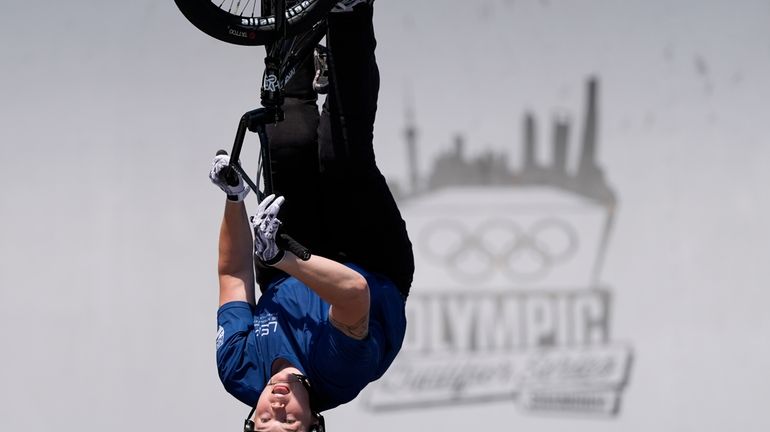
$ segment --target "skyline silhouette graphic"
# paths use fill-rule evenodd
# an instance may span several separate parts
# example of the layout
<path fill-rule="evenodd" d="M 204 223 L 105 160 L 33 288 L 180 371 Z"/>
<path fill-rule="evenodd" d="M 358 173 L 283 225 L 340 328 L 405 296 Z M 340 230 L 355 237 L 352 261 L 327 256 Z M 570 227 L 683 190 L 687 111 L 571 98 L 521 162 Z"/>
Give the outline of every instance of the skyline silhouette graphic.
<path fill-rule="evenodd" d="M 591 76 L 587 81 L 584 114 L 577 167 L 573 172 L 568 169 L 570 142 L 573 135 L 573 126 L 567 117 L 561 116 L 556 118 L 551 128 L 551 160 L 545 164 L 539 163 L 536 157 L 538 146 L 543 145 L 538 138 L 537 118 L 529 111 L 523 115 L 523 143 L 518 147 L 522 153 L 522 166 L 518 169 L 510 168 L 509 157 L 516 149 L 509 152 L 486 151 L 472 158 L 466 154 L 466 140 L 462 133 L 455 135 L 452 146 L 435 158 L 427 175 L 422 175 L 418 170 L 418 130 L 411 107 L 407 107 L 407 123 L 404 134 L 407 151 L 408 186 L 404 188 L 396 182 L 390 183 L 397 200 L 410 200 L 441 189 L 458 186 L 502 186 L 521 187 L 548 186 L 570 192 L 608 206 L 616 204 L 617 196 L 606 180 L 603 170 L 598 162 L 599 98 L 599 79 Z"/>

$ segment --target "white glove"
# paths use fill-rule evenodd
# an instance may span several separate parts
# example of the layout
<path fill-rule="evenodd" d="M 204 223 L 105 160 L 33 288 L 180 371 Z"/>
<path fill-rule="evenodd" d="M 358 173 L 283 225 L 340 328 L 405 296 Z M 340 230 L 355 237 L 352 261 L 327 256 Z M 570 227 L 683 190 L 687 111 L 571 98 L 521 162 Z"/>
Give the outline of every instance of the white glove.
<path fill-rule="evenodd" d="M 277 232 L 282 222 L 277 217 L 281 206 L 284 201 L 284 197 L 276 197 L 271 194 L 265 198 L 259 203 L 256 215 L 250 218 L 251 225 L 254 231 L 255 242 L 254 245 L 256 257 L 262 262 L 267 265 L 274 265 L 284 257 L 284 251 L 277 246 L 276 242 Z"/>
<path fill-rule="evenodd" d="M 228 167 L 230 162 L 229 155 L 225 154 L 219 154 L 212 160 L 212 167 L 209 176 L 212 182 L 223 190 L 227 195 L 229 200 L 238 202 L 242 201 L 246 197 L 250 190 L 249 186 L 244 182 L 239 173 L 235 172 L 238 180 L 237 184 L 233 186 L 228 184 L 223 171 Z"/>

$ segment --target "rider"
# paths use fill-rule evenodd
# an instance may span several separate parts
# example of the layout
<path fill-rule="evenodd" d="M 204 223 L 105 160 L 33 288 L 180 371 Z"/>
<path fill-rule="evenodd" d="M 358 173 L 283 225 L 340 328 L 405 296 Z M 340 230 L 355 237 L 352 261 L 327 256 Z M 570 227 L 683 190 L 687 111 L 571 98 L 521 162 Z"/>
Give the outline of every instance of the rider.
<path fill-rule="evenodd" d="M 403 219 L 375 162 L 372 140 L 380 77 L 374 55 L 375 45 L 372 0 L 347 0 L 341 3 L 329 14 L 327 41 L 329 50 L 330 90 L 320 116 L 312 83 L 314 72 L 312 59 L 302 65 L 290 86 L 286 88 L 285 121 L 268 128 L 275 194 L 262 200 L 250 224 L 243 201 L 249 190 L 241 178 L 237 186 L 228 186 L 220 174 L 229 161 L 226 155 L 216 157 L 209 177 L 228 194 L 219 240 L 219 297 L 217 355 L 218 373 L 227 391 L 253 408 L 245 425 L 253 430 L 314 430 L 324 421 L 319 412 L 351 401 L 366 385 L 382 376 L 400 350 L 406 326 L 404 309 L 414 270 L 412 250 Z M 282 249 L 275 243 L 279 226 L 313 252 L 306 260 Z M 256 301 L 254 282 L 258 282 L 263 295 Z"/>

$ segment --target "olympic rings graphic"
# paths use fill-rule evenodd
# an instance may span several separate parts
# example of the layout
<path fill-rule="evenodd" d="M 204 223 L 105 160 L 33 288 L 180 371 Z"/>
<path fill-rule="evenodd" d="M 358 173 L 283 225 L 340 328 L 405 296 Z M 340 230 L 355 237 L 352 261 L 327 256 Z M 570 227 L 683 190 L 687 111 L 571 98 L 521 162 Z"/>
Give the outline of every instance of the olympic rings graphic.
<path fill-rule="evenodd" d="M 553 267 L 569 260 L 578 250 L 578 235 L 573 226 L 565 221 L 554 218 L 541 219 L 525 229 L 513 220 L 498 218 L 485 221 L 473 229 L 468 229 L 464 223 L 458 220 L 440 219 L 432 223 L 420 233 L 419 244 L 426 257 L 432 261 L 446 266 L 453 275 L 461 279 L 478 281 L 490 278 L 496 271 L 501 271 L 508 277 L 518 282 L 533 282 L 546 277 Z"/>

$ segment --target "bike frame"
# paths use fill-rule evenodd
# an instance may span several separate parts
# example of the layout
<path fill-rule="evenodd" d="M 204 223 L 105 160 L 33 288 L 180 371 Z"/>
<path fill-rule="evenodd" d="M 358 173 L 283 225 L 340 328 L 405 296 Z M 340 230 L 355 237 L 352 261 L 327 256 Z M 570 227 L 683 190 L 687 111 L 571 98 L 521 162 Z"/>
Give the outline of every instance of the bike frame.
<path fill-rule="evenodd" d="M 266 131 L 266 125 L 281 122 L 285 118 L 282 108 L 284 97 L 284 88 L 294 75 L 298 66 L 310 55 L 326 33 L 326 21 L 322 20 L 306 32 L 290 38 L 283 36 L 277 39 L 268 52 L 265 58 L 265 69 L 260 90 L 262 107 L 246 112 L 240 119 L 230 157 L 230 168 L 238 172 L 243 179 L 255 192 L 259 201 L 273 192 L 273 181 L 272 177 L 269 141 Z M 239 158 L 247 131 L 258 134 L 260 144 L 260 161 L 255 183 L 240 164 Z M 285 19 L 278 19 L 276 31 L 281 35 L 285 24 Z M 265 187 L 261 191 L 258 184 L 260 173 Z M 275 4 L 282 11 L 284 1 L 280 0 Z"/>

